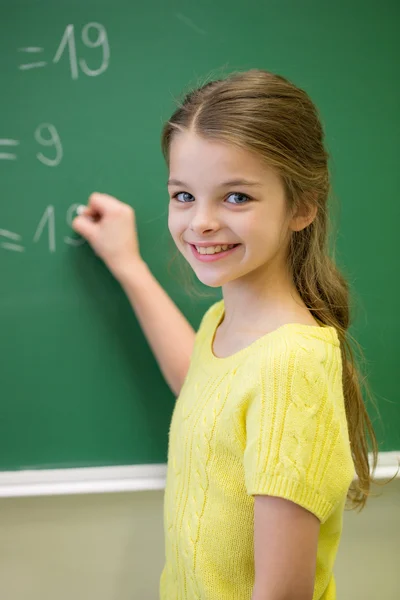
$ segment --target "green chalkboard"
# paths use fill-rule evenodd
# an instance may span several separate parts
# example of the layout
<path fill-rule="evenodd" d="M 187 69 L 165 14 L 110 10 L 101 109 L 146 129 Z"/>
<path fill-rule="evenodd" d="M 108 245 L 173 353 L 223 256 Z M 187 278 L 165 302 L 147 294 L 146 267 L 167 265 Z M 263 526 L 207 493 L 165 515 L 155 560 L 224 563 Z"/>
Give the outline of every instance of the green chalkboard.
<path fill-rule="evenodd" d="M 91 191 L 104 191 L 135 207 L 142 254 L 156 277 L 196 328 L 206 308 L 221 296 L 218 289 L 199 301 L 188 296 L 179 280 L 167 271 L 172 249 L 167 226 L 167 174 L 159 144 L 161 127 L 174 108 L 174 100 L 191 87 L 234 70 L 262 68 L 282 74 L 308 91 L 318 106 L 325 125 L 335 192 L 341 205 L 337 259 L 347 275 L 357 300 L 352 330 L 364 348 L 384 427 L 377 425 L 381 451 L 400 448 L 397 373 L 399 322 L 396 309 L 399 289 L 396 267 L 395 229 L 398 223 L 398 148 L 399 130 L 398 27 L 400 8 L 398 1 L 368 2 L 361 0 L 333 2 L 282 0 L 161 1 L 95 0 L 16 0 L 0 3 L 0 188 L 1 358 L 0 466 L 1 470 L 157 463 L 166 461 L 168 428 L 175 399 L 166 384 L 132 310 L 121 289 L 89 247 L 69 228 L 75 204 L 85 203 Z"/>

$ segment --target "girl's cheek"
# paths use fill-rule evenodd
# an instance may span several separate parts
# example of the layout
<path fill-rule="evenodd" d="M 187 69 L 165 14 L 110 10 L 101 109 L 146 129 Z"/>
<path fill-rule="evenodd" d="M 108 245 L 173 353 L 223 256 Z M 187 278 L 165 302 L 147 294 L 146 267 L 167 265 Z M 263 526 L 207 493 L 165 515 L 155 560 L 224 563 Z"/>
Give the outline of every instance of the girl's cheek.
<path fill-rule="evenodd" d="M 174 219 L 170 212 L 168 218 L 168 228 L 170 232 L 170 233 L 174 238 L 174 236 L 176 229 L 176 219 Z"/>

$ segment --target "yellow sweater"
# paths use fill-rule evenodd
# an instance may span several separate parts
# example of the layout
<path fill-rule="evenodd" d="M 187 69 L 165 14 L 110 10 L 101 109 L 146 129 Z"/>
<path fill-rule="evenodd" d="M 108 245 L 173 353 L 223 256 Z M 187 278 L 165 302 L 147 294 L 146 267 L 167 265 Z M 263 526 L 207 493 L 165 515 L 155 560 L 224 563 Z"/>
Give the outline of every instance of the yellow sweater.
<path fill-rule="evenodd" d="M 172 416 L 169 437 L 167 480 L 164 501 L 164 517 L 166 561 L 161 577 L 160 592 L 161 600 L 251 600 L 254 581 L 254 494 L 264 494 L 286 498 L 304 507 L 317 516 L 321 523 L 320 529 L 313 600 L 334 600 L 336 596 L 333 567 L 341 535 L 343 513 L 347 492 L 354 475 L 343 397 L 340 343 L 334 327 L 286 324 L 260 338 L 247 347 L 226 358 L 217 358 L 211 350 L 215 332 L 224 315 L 224 303 L 222 299 L 210 307 L 204 316 L 197 333 L 191 364 Z"/>

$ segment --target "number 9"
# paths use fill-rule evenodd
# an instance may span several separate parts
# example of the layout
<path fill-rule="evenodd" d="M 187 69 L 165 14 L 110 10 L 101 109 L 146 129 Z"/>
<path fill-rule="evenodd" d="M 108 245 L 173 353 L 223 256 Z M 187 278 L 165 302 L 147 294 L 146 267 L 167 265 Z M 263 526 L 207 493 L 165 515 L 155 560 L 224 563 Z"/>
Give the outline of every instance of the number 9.
<path fill-rule="evenodd" d="M 80 58 L 79 63 L 81 68 L 84 73 L 89 76 L 97 76 L 104 72 L 107 68 L 109 63 L 110 51 L 106 30 L 101 24 L 94 22 L 86 24 L 82 31 L 82 40 L 85 45 L 90 48 L 95 48 L 101 46 L 103 47 L 103 58 L 101 66 L 97 69 L 89 69 L 85 60 Z M 96 41 L 91 41 L 89 37 L 89 30 L 93 27 L 98 33 Z"/>
<path fill-rule="evenodd" d="M 63 151 L 61 143 L 60 138 L 56 129 L 52 124 L 44 123 L 38 126 L 35 131 L 35 138 L 38 143 L 44 146 L 55 146 L 56 151 L 56 155 L 54 159 L 50 159 L 45 156 L 40 152 L 36 155 L 38 159 L 45 165 L 53 167 L 59 165 L 62 159 L 63 155 Z M 47 139 L 42 136 L 42 130 L 47 128 L 50 134 L 50 139 Z"/>

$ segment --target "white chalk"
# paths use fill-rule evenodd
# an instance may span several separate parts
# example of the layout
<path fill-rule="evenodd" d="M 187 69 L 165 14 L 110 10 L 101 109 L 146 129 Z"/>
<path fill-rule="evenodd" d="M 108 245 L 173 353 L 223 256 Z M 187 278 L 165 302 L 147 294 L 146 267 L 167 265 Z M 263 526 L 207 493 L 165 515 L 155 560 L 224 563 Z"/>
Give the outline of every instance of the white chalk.
<path fill-rule="evenodd" d="M 85 213 L 88 207 L 84 205 L 78 205 L 76 209 L 76 212 L 78 216 L 79 216 Z M 96 216 L 92 216 L 86 215 L 84 216 L 91 221 L 96 222 L 98 221 L 98 218 Z"/>

